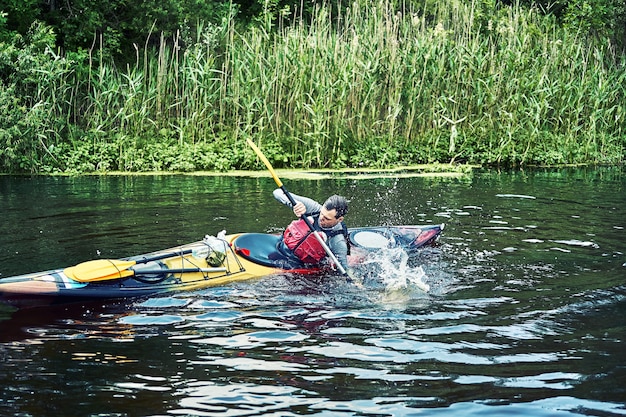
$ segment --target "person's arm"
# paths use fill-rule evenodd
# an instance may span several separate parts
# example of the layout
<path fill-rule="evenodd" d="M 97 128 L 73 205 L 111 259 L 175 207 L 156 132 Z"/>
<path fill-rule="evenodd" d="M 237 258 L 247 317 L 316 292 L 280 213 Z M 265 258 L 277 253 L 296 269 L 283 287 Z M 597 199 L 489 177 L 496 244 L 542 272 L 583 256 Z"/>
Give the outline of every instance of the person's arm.
<path fill-rule="evenodd" d="M 290 193 L 292 197 L 296 203 L 300 202 L 304 204 L 307 214 L 319 212 L 323 206 L 314 200 L 307 197 L 300 196 L 293 193 Z M 278 188 L 273 191 L 273 197 L 281 203 L 291 208 L 293 208 L 290 201 L 285 194 L 282 189 Z"/>
<path fill-rule="evenodd" d="M 347 243 L 345 237 L 341 234 L 332 237 L 329 242 L 329 246 L 339 262 L 343 266 L 344 270 L 348 271 L 349 269 L 347 257 L 348 251 Z"/>

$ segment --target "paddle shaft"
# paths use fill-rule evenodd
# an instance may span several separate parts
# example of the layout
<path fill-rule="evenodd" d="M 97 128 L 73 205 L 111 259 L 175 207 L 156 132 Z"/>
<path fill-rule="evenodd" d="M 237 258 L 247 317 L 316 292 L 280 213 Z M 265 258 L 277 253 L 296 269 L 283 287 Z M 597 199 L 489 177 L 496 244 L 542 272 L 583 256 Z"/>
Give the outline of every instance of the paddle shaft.
<path fill-rule="evenodd" d="M 185 268 L 157 269 L 153 270 L 147 269 L 146 270 L 140 269 L 135 270 L 131 268 L 116 273 L 101 277 L 97 280 L 89 281 L 82 281 L 78 280 L 78 282 L 89 282 L 119 279 L 133 277 L 139 280 L 141 276 L 150 275 L 158 275 L 193 273 L 204 273 L 227 272 L 227 269 L 222 267 L 210 268 Z M 70 276 L 69 278 L 74 278 Z"/>
<path fill-rule="evenodd" d="M 292 207 L 295 207 L 296 203 L 291 194 L 287 191 L 279 177 L 278 177 L 269 161 L 255 144 L 249 139 L 246 141 L 265 165 L 269 171 L 278 187 L 282 190 L 292 205 Z M 307 216 L 304 213 L 300 218 L 305 222 L 316 239 L 320 244 L 327 254 L 335 264 L 337 268 L 343 275 L 347 275 L 346 271 L 329 247 L 319 234 Z"/>
<path fill-rule="evenodd" d="M 139 269 L 137 270 L 131 269 L 134 271 L 134 275 L 137 276 L 153 274 L 160 274 L 164 273 L 171 274 L 185 273 L 202 272 L 208 273 L 215 272 L 225 272 L 228 270 L 223 267 L 216 267 L 212 268 L 174 268 L 170 269 L 148 270 L 143 270 Z"/>
<path fill-rule="evenodd" d="M 174 255 L 178 255 L 182 256 L 187 254 L 192 253 L 192 249 L 184 249 L 186 250 L 181 250 L 174 252 L 168 252 L 163 254 L 157 255 L 150 257 L 144 257 L 137 259 L 132 259 L 137 263 L 146 263 L 172 257 Z"/>
<path fill-rule="evenodd" d="M 190 249 L 173 251 L 149 257 L 143 256 L 133 260 L 122 260 L 100 259 L 84 262 L 75 266 L 66 268 L 64 271 L 67 276 L 79 282 L 86 282 L 108 280 L 131 276 L 134 274 L 132 268 L 133 266 L 176 256 L 183 256 L 193 251 Z"/>

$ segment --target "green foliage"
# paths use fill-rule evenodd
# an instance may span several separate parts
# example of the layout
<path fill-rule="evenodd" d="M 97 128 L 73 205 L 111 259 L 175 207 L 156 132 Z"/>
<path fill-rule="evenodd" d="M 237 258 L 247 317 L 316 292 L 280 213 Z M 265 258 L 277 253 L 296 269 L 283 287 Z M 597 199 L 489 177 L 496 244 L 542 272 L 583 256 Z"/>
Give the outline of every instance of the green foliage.
<path fill-rule="evenodd" d="M 195 33 L 199 22 L 217 24 L 231 16 L 232 5 L 227 1 L 181 0 L 147 0 L 137 1 L 117 0 L 82 0 L 41 2 L 37 0 L 1 0 L 0 10 L 7 13 L 7 31 L 13 31 L 24 35 L 32 23 L 39 20 L 54 28 L 58 35 L 58 45 L 66 51 L 92 50 L 98 48 L 104 51 L 105 58 L 113 57 L 123 63 L 134 59 L 138 50 L 147 44 L 158 44 L 160 36 L 171 37 L 178 33 L 183 35 Z M 0 24 L 0 40 L 2 35 Z"/>
<path fill-rule="evenodd" d="M 236 11 L 238 22 L 242 28 L 250 24 L 267 30 L 290 23 L 310 22 L 316 18 L 320 4 L 329 11 L 336 29 L 342 27 L 342 17 L 354 8 L 368 8 L 375 4 L 368 0 L 344 1 L 304 2 L 300 0 L 225 0 L 217 1 L 195 0 L 146 0 L 138 1 L 116 0 L 79 0 L 63 1 L 53 0 L 44 2 L 37 0 L 0 0 L 0 11 L 7 13 L 7 26 L 3 29 L 0 18 L 0 36 L 15 32 L 24 35 L 35 20 L 40 20 L 53 27 L 58 35 L 58 45 L 63 47 L 65 51 L 91 50 L 95 47 L 103 48 L 107 57 L 114 56 L 118 62 L 131 62 L 146 43 L 158 46 L 160 35 L 169 38 L 179 33 L 186 39 L 195 33 L 199 23 L 219 25 Z M 507 4 L 512 7 L 519 3 L 529 9 L 535 7 L 543 13 L 554 16 L 567 26 L 583 33 L 609 39 L 619 48 L 626 49 L 626 3 L 622 0 L 527 0 L 513 1 L 479 0 L 465 3 L 472 6 L 472 22 L 476 29 L 485 28 L 490 18 L 501 4 Z M 430 25 L 440 18 L 443 2 L 432 0 L 409 2 L 398 0 L 386 0 L 382 6 L 391 14 L 419 13 Z M 449 7 L 452 14 L 456 7 Z"/>
<path fill-rule="evenodd" d="M 619 49 L 626 50 L 626 2 L 620 0 L 521 0 L 520 4 L 529 7 L 537 7 L 545 13 L 555 16 L 566 28 L 580 33 L 584 36 L 592 36 L 600 40 L 608 40 Z"/>
<path fill-rule="evenodd" d="M 25 34 L 29 29 L 35 20 L 39 18 L 40 10 L 40 0 L 0 0 L 0 12 L 4 13 L 6 17 L 0 18 L 0 40 L 8 38 L 13 33 Z"/>
<path fill-rule="evenodd" d="M 55 117 L 51 117 L 58 108 L 55 101 L 61 98 L 59 89 L 63 89 L 66 77 L 70 72 L 70 63 L 53 52 L 55 37 L 51 29 L 43 24 L 35 23 L 25 38 L 15 35 L 10 43 L 0 42 L 0 169 L 5 172 L 18 171 L 37 172 L 42 170 L 44 165 L 57 163 L 52 149 L 58 144 L 58 132 L 63 129 L 62 121 Z"/>
<path fill-rule="evenodd" d="M 622 48 L 626 48 L 626 3 L 622 0 L 580 0 L 575 2 L 567 2 L 564 4 L 565 8 L 563 19 L 565 26 L 574 30 L 578 30 L 582 33 L 592 35 L 599 39 L 606 39 L 611 41 L 616 45 L 621 45 Z"/>
<path fill-rule="evenodd" d="M 116 43 L 103 35 L 103 47 L 57 55 L 54 34 L 46 25 L 35 25 L 28 37 L 14 36 L 11 42 L 0 44 L 0 79 L 4 87 L 0 96 L 0 170 L 42 172 L 219 170 L 262 168 L 243 139 L 254 139 L 275 167 L 379 167 L 436 162 L 464 162 L 499 165 L 574 163 L 616 163 L 624 160 L 626 116 L 626 71 L 613 45 L 561 28 L 555 17 L 522 8 L 499 8 L 489 0 L 468 5 L 458 0 L 420 3 L 420 10 L 402 9 L 398 3 L 383 1 L 349 3 L 339 21 L 328 7 L 316 6 L 308 25 L 297 19 L 291 24 L 273 25 L 284 3 L 272 1 L 265 2 L 269 15 L 245 31 L 225 17 L 216 23 L 199 23 L 196 28 L 142 40 L 130 65 L 116 65 L 106 58 L 107 47 Z M 178 13 L 174 4 L 147 4 L 165 23 L 168 13 Z M 94 23 L 103 17 L 96 13 Z"/>
<path fill-rule="evenodd" d="M 7 23 L 7 13 L 1 10 L 0 11 L 0 41 L 10 40 L 10 34 L 7 29 L 6 27 Z"/>

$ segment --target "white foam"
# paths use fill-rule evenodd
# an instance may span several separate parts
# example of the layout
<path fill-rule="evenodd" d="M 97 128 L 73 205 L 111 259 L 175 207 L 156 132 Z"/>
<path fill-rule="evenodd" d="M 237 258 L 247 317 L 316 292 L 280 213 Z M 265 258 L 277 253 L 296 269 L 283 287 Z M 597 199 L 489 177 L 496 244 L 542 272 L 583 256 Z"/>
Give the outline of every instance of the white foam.
<path fill-rule="evenodd" d="M 372 254 L 364 263 L 364 266 L 375 266 L 378 272 L 378 278 L 385 288 L 390 291 L 414 287 L 426 292 L 430 291 L 430 286 L 422 280 L 427 276 L 421 266 L 411 267 L 408 263 L 409 257 L 406 251 L 399 247 L 395 248 L 383 249 Z"/>

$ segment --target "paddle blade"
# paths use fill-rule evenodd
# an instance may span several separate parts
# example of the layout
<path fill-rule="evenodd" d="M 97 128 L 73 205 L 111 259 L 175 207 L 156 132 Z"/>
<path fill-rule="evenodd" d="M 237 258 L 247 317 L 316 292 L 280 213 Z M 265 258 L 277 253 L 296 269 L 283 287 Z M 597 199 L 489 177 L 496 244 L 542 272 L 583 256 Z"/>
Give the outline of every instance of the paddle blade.
<path fill-rule="evenodd" d="M 134 275 L 134 270 L 128 269 L 136 264 L 136 261 L 108 260 L 104 258 L 99 260 L 87 261 L 72 267 L 69 267 L 64 270 L 65 275 L 74 280 L 80 282 L 88 282 L 118 279 Z"/>

